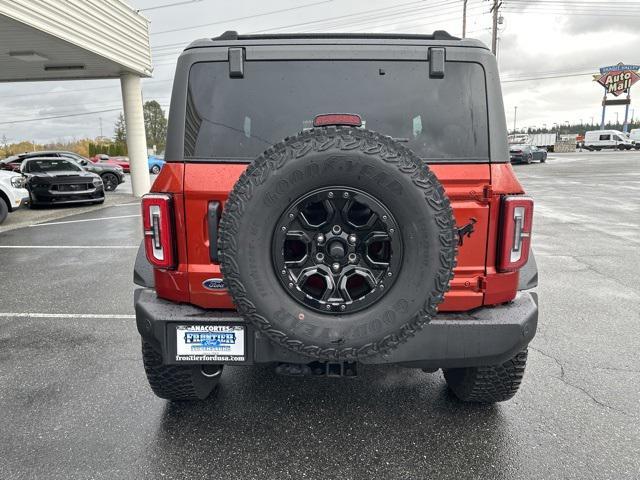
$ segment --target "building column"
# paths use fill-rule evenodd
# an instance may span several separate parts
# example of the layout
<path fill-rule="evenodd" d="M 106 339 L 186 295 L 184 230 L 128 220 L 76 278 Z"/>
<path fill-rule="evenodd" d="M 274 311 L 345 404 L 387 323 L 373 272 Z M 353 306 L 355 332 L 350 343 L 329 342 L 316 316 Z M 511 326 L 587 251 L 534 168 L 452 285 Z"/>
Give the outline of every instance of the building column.
<path fill-rule="evenodd" d="M 130 169 L 133 194 L 139 197 L 150 191 L 150 183 L 146 139 L 143 111 L 142 95 L 140 81 L 140 77 L 133 74 L 126 73 L 121 75 L 121 85 L 126 127 L 126 132 L 128 155 L 130 162 Z"/>

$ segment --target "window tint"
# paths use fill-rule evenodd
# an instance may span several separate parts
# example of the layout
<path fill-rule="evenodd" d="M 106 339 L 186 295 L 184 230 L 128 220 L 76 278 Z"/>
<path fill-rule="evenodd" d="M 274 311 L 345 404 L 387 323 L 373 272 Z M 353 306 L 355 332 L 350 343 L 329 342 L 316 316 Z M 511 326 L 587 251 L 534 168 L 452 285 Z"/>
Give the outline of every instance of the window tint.
<path fill-rule="evenodd" d="M 444 79 L 428 78 L 428 62 L 415 62 L 370 61 L 271 61 L 245 62 L 244 78 L 229 78 L 227 62 L 197 63 L 191 68 L 186 112 L 185 157 L 252 160 L 270 146 L 312 125 L 313 117 L 323 113 L 355 113 L 361 115 L 365 127 L 401 140 L 422 158 L 438 160 L 488 159 L 488 127 L 484 72 L 478 64 L 448 62 Z"/>
<path fill-rule="evenodd" d="M 603 141 L 607 141 L 611 139 L 611 135 L 600 135 L 600 136 L 599 140 Z"/>

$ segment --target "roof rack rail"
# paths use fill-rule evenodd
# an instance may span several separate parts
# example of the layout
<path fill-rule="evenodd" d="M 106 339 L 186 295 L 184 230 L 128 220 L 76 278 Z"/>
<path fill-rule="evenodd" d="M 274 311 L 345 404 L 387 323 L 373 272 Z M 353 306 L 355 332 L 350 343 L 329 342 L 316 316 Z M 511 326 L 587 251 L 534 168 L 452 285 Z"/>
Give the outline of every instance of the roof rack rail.
<path fill-rule="evenodd" d="M 436 40 L 461 40 L 444 30 L 436 30 L 431 35 L 419 34 L 373 33 L 294 33 L 268 34 L 252 34 L 242 35 L 234 30 L 229 30 L 214 38 L 212 40 L 228 41 L 239 40 L 264 39 L 285 39 L 308 38 L 388 38 L 392 39 L 413 38 L 426 38 Z"/>
<path fill-rule="evenodd" d="M 219 36 L 214 38 L 214 40 L 237 40 L 239 35 L 237 31 L 232 30 L 228 30 L 223 33 Z"/>

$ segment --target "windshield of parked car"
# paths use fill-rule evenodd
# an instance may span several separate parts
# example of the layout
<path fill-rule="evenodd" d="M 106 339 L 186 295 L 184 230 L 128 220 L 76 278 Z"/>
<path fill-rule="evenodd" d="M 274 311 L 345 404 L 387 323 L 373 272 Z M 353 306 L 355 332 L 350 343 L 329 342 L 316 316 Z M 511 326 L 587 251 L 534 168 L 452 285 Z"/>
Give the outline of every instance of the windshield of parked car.
<path fill-rule="evenodd" d="M 480 65 L 461 62 L 448 62 L 445 78 L 429 78 L 428 62 L 420 61 L 255 61 L 245 63 L 244 78 L 229 78 L 228 62 L 206 62 L 196 64 L 191 68 L 186 113 L 185 156 L 195 158 L 218 158 L 250 161 L 270 146 L 293 134 L 310 127 L 316 115 L 326 113 L 351 113 L 360 115 L 366 128 L 399 139 L 422 158 L 437 160 L 488 159 L 487 105 L 484 73 Z"/>
<path fill-rule="evenodd" d="M 65 171 L 83 171 L 80 167 L 71 161 L 63 159 L 44 159 L 40 160 L 27 160 L 24 166 L 25 173 L 43 173 Z"/>

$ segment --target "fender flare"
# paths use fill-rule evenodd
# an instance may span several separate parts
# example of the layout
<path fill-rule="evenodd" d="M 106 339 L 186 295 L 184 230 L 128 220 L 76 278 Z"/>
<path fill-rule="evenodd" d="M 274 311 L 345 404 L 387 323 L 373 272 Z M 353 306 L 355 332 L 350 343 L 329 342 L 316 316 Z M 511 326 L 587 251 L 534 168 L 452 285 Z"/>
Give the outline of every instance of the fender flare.
<path fill-rule="evenodd" d="M 155 284 L 153 268 L 147 259 L 144 245 L 144 241 L 142 241 L 137 252 L 134 268 L 133 277 L 133 282 L 140 286 L 153 289 L 155 288 Z"/>
<path fill-rule="evenodd" d="M 520 269 L 519 274 L 519 279 L 518 290 L 526 290 L 531 289 L 537 287 L 538 283 L 538 271 L 534 253 L 531 249 L 527 263 Z"/>

